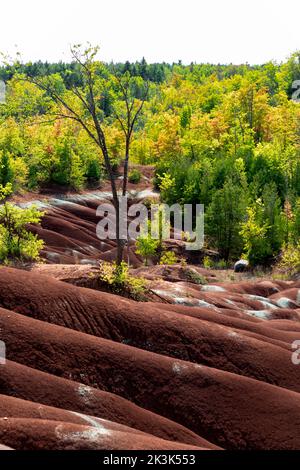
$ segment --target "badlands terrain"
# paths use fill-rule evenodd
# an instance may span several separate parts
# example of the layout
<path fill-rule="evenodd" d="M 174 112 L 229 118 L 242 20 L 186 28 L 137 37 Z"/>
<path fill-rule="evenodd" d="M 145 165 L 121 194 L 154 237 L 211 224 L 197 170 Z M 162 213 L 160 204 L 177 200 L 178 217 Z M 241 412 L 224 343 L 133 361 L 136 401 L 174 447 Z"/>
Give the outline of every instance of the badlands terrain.
<path fill-rule="evenodd" d="M 40 227 L 30 228 L 46 241 L 42 256 L 44 263 L 20 269 L 1 266 L 0 271 L 0 338 L 6 344 L 6 363 L 0 365 L 0 444 L 16 450 L 75 449 L 298 449 L 300 445 L 300 366 L 292 362 L 292 343 L 300 339 L 300 281 L 279 281 L 249 278 L 245 275 L 238 275 L 231 281 L 222 279 L 218 271 L 203 269 L 196 254 L 192 264 L 144 267 L 131 244 L 128 252 L 133 272 L 147 280 L 149 295 L 145 302 L 139 302 L 100 290 L 97 275 L 98 260 L 113 261 L 116 249 L 113 241 L 99 241 L 96 236 L 96 208 L 107 193 L 103 190 L 80 195 L 39 198 L 39 205 L 46 212 Z M 137 190 L 131 189 L 134 200 L 155 196 L 146 184 Z M 200 284 L 195 281 L 200 278 L 205 281 Z"/>

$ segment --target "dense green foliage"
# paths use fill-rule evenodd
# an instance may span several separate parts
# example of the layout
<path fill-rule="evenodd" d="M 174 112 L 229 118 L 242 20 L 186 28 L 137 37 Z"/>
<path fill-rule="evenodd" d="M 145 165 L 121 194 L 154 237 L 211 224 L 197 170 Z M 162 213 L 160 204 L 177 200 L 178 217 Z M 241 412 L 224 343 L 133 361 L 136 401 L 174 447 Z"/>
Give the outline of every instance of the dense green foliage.
<path fill-rule="evenodd" d="M 164 265 L 172 265 L 177 263 L 178 261 L 178 259 L 176 255 L 173 251 L 166 251 L 162 253 L 159 264 Z"/>
<path fill-rule="evenodd" d="M 40 252 L 44 245 L 43 241 L 39 240 L 37 236 L 27 230 L 28 223 L 39 223 L 40 220 L 43 214 L 33 206 L 24 209 L 6 201 L 0 207 L 0 261 L 7 263 L 11 260 L 16 260 L 28 261 L 37 260 Z M 11 190 L 10 182 L 4 187 L 0 185 L 0 199 L 4 199 L 10 194 Z"/>
<path fill-rule="evenodd" d="M 107 288 L 116 294 L 121 295 L 132 298 L 136 300 L 144 300 L 144 295 L 146 288 L 146 282 L 143 278 L 139 278 L 132 276 L 129 272 L 129 268 L 128 264 L 123 260 L 119 266 L 115 263 L 105 262 L 101 262 L 99 266 L 99 279 L 102 284 Z"/>
<path fill-rule="evenodd" d="M 206 215 L 206 245 L 217 249 L 225 260 L 234 259 L 244 254 L 253 265 L 272 261 L 284 246 L 297 246 L 300 233 L 300 105 L 292 100 L 293 81 L 300 78 L 300 56 L 297 52 L 284 64 L 268 63 L 262 66 L 193 64 L 186 66 L 179 64 L 147 64 L 145 60 L 132 64 L 102 64 L 96 62 L 102 123 L 105 129 L 110 154 L 117 164 L 124 156 L 124 140 L 120 123 L 116 116 L 121 115 L 124 105 L 117 90 L 115 77 L 126 73 L 136 77 L 131 92 L 138 99 L 145 80 L 150 81 L 150 93 L 132 138 L 131 160 L 140 164 L 154 164 L 156 168 L 156 184 L 160 188 L 163 200 L 169 203 L 204 203 Z M 74 86 L 85 88 L 77 64 L 47 64 L 39 63 L 0 68 L 0 77 L 7 82 L 7 103 L 0 106 L 0 185 L 11 183 L 14 191 L 26 188 L 32 189 L 53 183 L 79 189 L 90 183 L 96 184 L 103 175 L 103 165 L 97 147 L 75 120 L 52 119 L 57 110 L 43 91 L 24 79 L 25 75 L 53 80 L 58 94 L 73 100 L 72 105 L 82 114 L 81 102 L 69 94 Z"/>
<path fill-rule="evenodd" d="M 131 183 L 136 184 L 140 182 L 141 178 L 141 173 L 138 169 L 135 169 L 131 170 L 128 176 L 128 181 Z"/>
<path fill-rule="evenodd" d="M 158 240 L 152 238 L 150 234 L 146 234 L 138 237 L 136 243 L 136 248 L 137 248 L 136 252 L 144 258 L 146 266 L 147 264 L 148 266 L 148 260 L 150 257 L 154 257 L 157 253 L 159 242 Z"/>

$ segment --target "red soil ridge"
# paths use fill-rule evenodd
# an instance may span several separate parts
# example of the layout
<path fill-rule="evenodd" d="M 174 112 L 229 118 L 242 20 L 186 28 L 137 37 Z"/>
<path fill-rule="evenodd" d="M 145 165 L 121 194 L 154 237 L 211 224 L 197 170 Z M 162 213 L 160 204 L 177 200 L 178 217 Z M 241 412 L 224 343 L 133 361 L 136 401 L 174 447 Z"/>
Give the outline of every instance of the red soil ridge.
<path fill-rule="evenodd" d="M 298 449 L 300 444 L 300 368 L 292 362 L 292 343 L 300 338 L 299 305 L 300 282 L 266 282 L 216 283 L 205 286 L 188 283 L 179 279 L 175 282 L 161 281 L 157 288 L 165 302 L 140 303 L 99 291 L 75 286 L 41 274 L 2 267 L 0 271 L 0 339 L 6 343 L 7 362 L 0 365 L 0 439 L 1 445 L 17 449 Z M 196 306 L 186 306 L 186 299 L 193 299 Z"/>

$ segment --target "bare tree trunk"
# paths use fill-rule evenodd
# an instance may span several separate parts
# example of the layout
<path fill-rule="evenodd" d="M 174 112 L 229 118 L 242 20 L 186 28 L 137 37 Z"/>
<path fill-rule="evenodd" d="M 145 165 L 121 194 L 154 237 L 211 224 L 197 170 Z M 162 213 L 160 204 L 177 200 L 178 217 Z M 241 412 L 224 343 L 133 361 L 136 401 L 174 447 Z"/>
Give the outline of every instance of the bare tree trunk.
<path fill-rule="evenodd" d="M 122 195 L 125 196 L 127 191 L 128 175 L 129 156 L 130 142 L 130 137 L 127 137 L 126 139 L 125 158 L 124 164 L 123 181 L 123 186 Z"/>
<path fill-rule="evenodd" d="M 112 167 L 105 141 L 104 139 L 96 117 L 93 116 L 98 137 L 101 150 L 102 150 L 103 155 L 106 169 L 108 173 L 111 185 L 112 193 L 113 204 L 115 208 L 116 218 L 116 235 L 117 253 L 117 257 L 116 262 L 119 267 L 123 259 L 124 242 L 121 238 L 120 229 L 120 207 L 118 194 L 116 185 L 115 180 L 115 176 Z"/>
<path fill-rule="evenodd" d="M 124 243 L 122 239 L 120 237 L 120 207 L 119 202 L 118 200 L 117 207 L 115 207 L 116 213 L 116 236 L 117 250 L 117 254 L 116 261 L 118 267 L 122 262 L 123 258 Z"/>

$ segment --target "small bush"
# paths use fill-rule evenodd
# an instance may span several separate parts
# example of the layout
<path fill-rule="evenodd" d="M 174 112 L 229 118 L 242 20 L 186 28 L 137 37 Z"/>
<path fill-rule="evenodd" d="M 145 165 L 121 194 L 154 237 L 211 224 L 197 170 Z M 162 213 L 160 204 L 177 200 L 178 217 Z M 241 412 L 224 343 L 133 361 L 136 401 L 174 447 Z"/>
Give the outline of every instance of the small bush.
<path fill-rule="evenodd" d="M 271 276 L 274 281 L 279 280 L 285 281 L 290 279 L 290 275 L 287 273 L 273 273 L 272 276 Z"/>
<path fill-rule="evenodd" d="M 159 240 L 153 239 L 148 233 L 137 238 L 136 243 L 136 253 L 141 255 L 144 259 L 145 260 L 145 264 L 148 265 L 148 261 L 149 257 L 154 256 L 157 254 L 157 250 L 159 245 Z"/>
<path fill-rule="evenodd" d="M 296 246 L 292 245 L 288 245 L 284 247 L 282 254 L 281 260 L 279 264 L 279 268 L 281 268 L 287 271 L 291 274 L 295 274 L 300 272 L 300 242 L 298 242 Z"/>
<path fill-rule="evenodd" d="M 130 171 L 128 176 L 128 180 L 130 183 L 137 184 L 140 182 L 141 178 L 141 173 L 138 169 L 134 169 Z"/>
<path fill-rule="evenodd" d="M 226 260 L 222 259 L 218 261 L 215 261 L 210 258 L 211 257 L 206 256 L 203 260 L 203 266 L 207 269 L 226 269 L 229 267 L 229 263 Z"/>
<path fill-rule="evenodd" d="M 175 189 L 175 184 L 176 182 L 174 177 L 173 179 L 169 173 L 163 173 L 163 175 L 157 175 L 156 184 L 158 185 L 161 195 L 162 200 L 167 203 L 172 203 L 174 197 Z"/>
<path fill-rule="evenodd" d="M 226 261 L 222 259 L 218 261 L 214 264 L 214 268 L 217 269 L 227 269 L 229 266 L 227 261 L 226 263 Z"/>
<path fill-rule="evenodd" d="M 23 209 L 8 202 L 6 202 L 0 206 L 0 261 L 6 263 L 12 260 L 33 261 L 38 259 L 40 250 L 43 248 L 44 244 L 43 240 L 38 239 L 38 237 L 27 230 L 28 223 L 39 223 L 43 213 L 37 210 L 35 206 Z M 9 189 L 1 187 L 0 190 L 0 198 L 5 198 L 9 193 Z"/>
<path fill-rule="evenodd" d="M 193 283 L 201 285 L 203 285 L 207 284 L 207 281 L 205 277 L 201 275 L 197 272 L 192 269 L 188 269 L 186 273 L 187 277 L 187 281 Z"/>
<path fill-rule="evenodd" d="M 213 262 L 209 256 L 205 256 L 203 260 L 203 264 L 204 268 L 209 269 L 213 267 Z"/>
<path fill-rule="evenodd" d="M 154 197 L 148 197 L 143 200 L 143 202 L 144 206 L 149 210 L 150 210 L 152 205 L 157 205 L 158 203 L 158 199 Z"/>
<path fill-rule="evenodd" d="M 177 257 L 173 251 L 164 251 L 166 252 L 162 253 L 160 260 L 160 265 L 172 265 L 177 263 L 178 262 L 178 258 Z"/>
<path fill-rule="evenodd" d="M 101 180 L 102 173 L 102 169 L 99 161 L 95 159 L 90 161 L 89 161 L 87 165 L 86 177 L 89 182 L 94 183 L 99 182 L 100 178 Z"/>
<path fill-rule="evenodd" d="M 146 281 L 143 279 L 130 276 L 129 272 L 129 268 L 127 264 L 123 261 L 120 265 L 115 264 L 117 263 L 101 262 L 99 269 L 99 277 L 101 281 L 109 287 L 111 291 L 117 294 L 124 295 L 128 296 L 136 300 L 143 300 L 143 294 L 145 293 L 146 285 Z"/>

